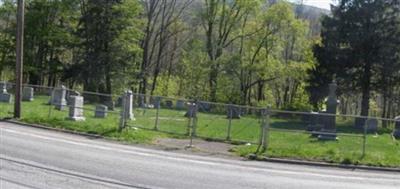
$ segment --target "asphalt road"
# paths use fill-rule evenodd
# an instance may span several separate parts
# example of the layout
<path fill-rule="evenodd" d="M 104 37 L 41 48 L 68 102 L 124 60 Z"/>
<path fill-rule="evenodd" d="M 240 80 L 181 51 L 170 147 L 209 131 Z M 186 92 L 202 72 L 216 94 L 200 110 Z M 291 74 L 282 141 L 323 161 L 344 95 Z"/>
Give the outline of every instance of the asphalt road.
<path fill-rule="evenodd" d="M 387 188 L 400 189 L 400 174 L 396 173 L 366 171 L 293 165 L 258 162 L 212 157 L 199 156 L 191 154 L 169 152 L 119 144 L 107 141 L 28 127 L 8 123 L 0 122 L 0 188 L 35 189 L 60 188 L 62 189 L 91 188 L 101 189 L 106 188 L 180 188 L 184 189 L 223 188 L 295 188 L 306 189 L 321 188 L 325 189 L 336 188 L 377 188 L 382 189 Z"/>

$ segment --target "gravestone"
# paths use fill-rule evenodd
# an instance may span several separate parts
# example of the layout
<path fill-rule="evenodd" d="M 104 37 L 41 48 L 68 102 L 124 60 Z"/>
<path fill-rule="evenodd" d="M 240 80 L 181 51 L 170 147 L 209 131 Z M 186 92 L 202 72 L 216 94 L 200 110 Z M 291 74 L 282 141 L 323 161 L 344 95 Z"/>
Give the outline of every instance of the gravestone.
<path fill-rule="evenodd" d="M 108 110 L 114 111 L 112 110 L 114 110 L 116 105 L 115 104 L 112 100 L 109 100 L 105 102 L 106 107 L 107 105 Z"/>
<path fill-rule="evenodd" d="M 187 106 L 188 104 L 187 109 L 188 107 L 186 114 L 184 116 L 188 118 L 193 118 L 197 116 L 197 110 L 198 106 L 197 108 L 196 103 L 188 103 Z"/>
<path fill-rule="evenodd" d="M 321 117 L 318 112 L 310 112 L 310 114 L 305 115 L 305 120 L 303 120 L 307 123 L 307 127 L 306 130 L 309 131 L 319 131 L 321 130 L 323 125 L 320 120 L 321 120 L 320 117 Z"/>
<path fill-rule="evenodd" d="M 154 96 L 156 97 L 152 97 L 151 96 L 150 101 L 154 108 L 158 109 L 159 107 L 160 109 L 160 106 L 162 98 L 158 96 Z"/>
<path fill-rule="evenodd" d="M 170 109 L 174 108 L 173 107 L 173 102 L 170 100 L 166 100 L 165 103 L 166 107 Z"/>
<path fill-rule="evenodd" d="M 116 102 L 115 105 L 117 107 L 121 107 L 123 104 L 123 100 L 124 96 L 120 96 L 122 97 L 118 97 Z"/>
<path fill-rule="evenodd" d="M 77 91 L 67 91 L 66 93 L 68 98 L 67 99 L 67 105 L 71 105 L 71 99 L 69 99 L 73 96 L 81 96 L 81 94 Z"/>
<path fill-rule="evenodd" d="M 51 99 L 51 104 L 54 105 L 57 110 L 65 110 L 63 109 L 67 106 L 66 95 L 66 87 L 62 85 L 60 88 L 55 88 L 53 91 Z"/>
<path fill-rule="evenodd" d="M 97 107 L 96 105 L 95 116 L 97 118 L 103 118 L 107 117 L 108 107 L 104 105 L 98 105 Z"/>
<path fill-rule="evenodd" d="M 24 87 L 23 90 L 23 96 L 22 100 L 25 101 L 33 101 L 34 99 L 34 89 L 31 87 Z"/>
<path fill-rule="evenodd" d="M 211 110 L 211 105 L 209 103 L 205 102 L 199 102 L 197 103 L 199 112 L 210 112 Z"/>
<path fill-rule="evenodd" d="M 176 109 L 181 110 L 183 110 L 185 107 L 185 102 L 182 100 L 177 100 L 176 103 Z"/>
<path fill-rule="evenodd" d="M 12 83 L 8 83 L 8 82 L 3 81 L 1 82 L 0 83 L 0 89 L 3 89 L 5 87 L 7 91 L 13 88 L 13 84 Z"/>
<path fill-rule="evenodd" d="M 146 106 L 145 101 L 145 96 L 142 94 L 141 93 L 138 97 L 138 107 L 143 108 L 147 107 Z"/>
<path fill-rule="evenodd" d="M 376 119 L 368 119 L 366 122 L 365 128 L 367 133 L 376 133 L 378 130 L 378 120 Z"/>
<path fill-rule="evenodd" d="M 85 121 L 85 118 L 83 114 L 84 110 L 83 111 L 84 98 L 81 96 L 71 96 L 70 98 L 69 115 L 68 119 L 70 120 L 77 121 Z"/>
<path fill-rule="evenodd" d="M 396 122 L 395 123 L 395 128 L 393 133 L 393 137 L 396 139 L 400 139 L 400 116 L 396 116 L 398 117 L 395 117 Z"/>
<path fill-rule="evenodd" d="M 228 105 L 227 108 L 227 118 L 230 119 L 240 119 L 241 117 L 241 108 L 237 106 L 233 105 Z"/>
<path fill-rule="evenodd" d="M 337 140 L 336 129 L 336 116 L 332 116 L 336 115 L 338 102 L 336 94 L 337 86 L 336 82 L 334 80 L 329 86 L 329 94 L 327 102 L 327 113 L 332 115 L 327 115 L 323 116 L 323 127 L 321 130 L 323 133 L 318 136 L 319 141 L 320 140 Z"/>
<path fill-rule="evenodd" d="M 135 120 L 133 112 L 133 95 L 132 91 L 128 90 L 129 91 L 126 91 L 122 99 L 123 107 L 124 111 L 121 112 L 124 119 L 127 120 Z"/>
<path fill-rule="evenodd" d="M 2 86 L 1 84 L 0 93 L 0 102 L 2 102 L 11 103 L 12 101 L 12 95 L 7 92 L 7 84 L 3 84 Z"/>

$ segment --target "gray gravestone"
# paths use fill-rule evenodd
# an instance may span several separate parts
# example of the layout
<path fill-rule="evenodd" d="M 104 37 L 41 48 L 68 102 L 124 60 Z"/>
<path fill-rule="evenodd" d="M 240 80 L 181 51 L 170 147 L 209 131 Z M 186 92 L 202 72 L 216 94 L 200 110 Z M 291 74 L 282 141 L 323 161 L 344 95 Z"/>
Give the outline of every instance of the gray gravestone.
<path fill-rule="evenodd" d="M 227 110 L 227 118 L 230 119 L 240 119 L 241 117 L 241 108 L 237 106 L 233 105 L 228 105 Z"/>
<path fill-rule="evenodd" d="M 196 103 L 188 103 L 188 107 L 187 105 L 188 108 L 186 114 L 183 116 L 190 118 L 196 117 L 197 115 L 197 108 Z"/>
<path fill-rule="evenodd" d="M 0 102 L 2 102 L 11 103 L 12 101 L 12 95 L 7 92 L 7 85 L 5 82 L 4 84 L 0 86 L 1 87 L 0 90 Z"/>
<path fill-rule="evenodd" d="M 124 96 L 120 96 L 122 97 L 118 97 L 116 102 L 115 105 L 117 107 L 121 107 L 123 104 L 123 100 Z"/>
<path fill-rule="evenodd" d="M 336 116 L 332 116 L 335 115 L 336 115 L 338 102 L 336 94 L 337 86 L 336 82 L 334 80 L 329 86 L 329 94 L 327 102 L 327 112 L 325 113 L 332 114 L 334 115 L 331 116 L 325 115 L 323 119 L 323 127 L 321 131 L 321 132 L 324 132 L 317 137 L 321 140 L 337 140 L 336 131 Z"/>
<path fill-rule="evenodd" d="M 173 102 L 171 100 L 167 100 L 166 102 L 165 100 L 166 106 L 167 108 L 172 109 L 173 107 Z"/>
<path fill-rule="evenodd" d="M 95 116 L 97 118 L 105 118 L 107 116 L 108 108 L 107 106 L 103 105 L 98 105 L 97 107 L 96 105 Z"/>
<path fill-rule="evenodd" d="M 211 111 L 211 107 L 209 103 L 205 102 L 199 102 L 197 103 L 198 107 L 198 110 L 201 112 L 209 112 Z"/>
<path fill-rule="evenodd" d="M 320 120 L 320 116 L 321 117 L 318 112 L 310 112 L 310 114 L 306 115 L 305 120 L 306 121 L 308 125 L 307 126 L 307 131 L 320 131 L 322 129 L 322 125 L 323 125 Z"/>
<path fill-rule="evenodd" d="M 63 109 L 67 106 L 66 95 L 66 87 L 62 85 L 60 88 L 56 88 L 54 89 L 52 95 L 50 104 L 55 105 L 55 108 L 58 110 L 65 110 Z"/>
<path fill-rule="evenodd" d="M 157 109 L 161 107 L 160 106 L 162 98 L 158 96 L 154 97 L 153 97 L 149 100 L 151 100 L 151 103 L 154 107 L 155 108 Z"/>
<path fill-rule="evenodd" d="M 105 102 L 105 104 L 109 110 L 113 111 L 115 108 L 115 103 L 111 100 L 109 100 Z"/>
<path fill-rule="evenodd" d="M 24 87 L 23 90 L 23 96 L 22 100 L 25 101 L 33 101 L 34 99 L 34 89 L 31 87 Z"/>
<path fill-rule="evenodd" d="M 75 121 L 84 121 L 85 119 L 84 114 L 83 116 L 84 109 L 83 111 L 84 98 L 81 96 L 71 96 L 70 99 L 69 115 L 68 119 Z"/>
<path fill-rule="evenodd" d="M 376 119 L 368 119 L 366 122 L 365 128 L 367 133 L 376 133 L 378 130 L 378 120 Z"/>
<path fill-rule="evenodd" d="M 133 112 L 133 95 L 132 91 L 128 90 L 129 91 L 126 91 L 122 99 L 122 105 L 125 111 L 121 112 L 125 120 L 135 120 Z"/>
<path fill-rule="evenodd" d="M 12 89 L 13 88 L 13 84 L 12 83 L 8 83 L 8 82 L 3 81 L 1 82 L 0 83 L 0 89 L 6 88 L 6 90 Z"/>
<path fill-rule="evenodd" d="M 177 100 L 176 103 L 176 109 L 181 110 L 185 109 L 185 102 L 182 100 Z"/>
<path fill-rule="evenodd" d="M 397 139 L 400 139 L 400 116 L 396 116 L 398 117 L 395 117 L 396 122 L 395 123 L 395 129 L 393 133 L 393 137 Z"/>
<path fill-rule="evenodd" d="M 65 96 L 69 97 L 67 99 L 67 105 L 71 105 L 71 99 L 69 99 L 73 96 L 81 96 L 81 94 L 77 91 L 67 91 L 67 95 Z"/>

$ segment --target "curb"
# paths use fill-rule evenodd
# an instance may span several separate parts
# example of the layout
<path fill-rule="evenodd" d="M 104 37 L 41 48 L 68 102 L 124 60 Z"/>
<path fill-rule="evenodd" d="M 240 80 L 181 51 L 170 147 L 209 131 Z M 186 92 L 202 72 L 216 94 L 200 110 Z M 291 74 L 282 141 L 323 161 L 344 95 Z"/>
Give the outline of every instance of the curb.
<path fill-rule="evenodd" d="M 101 136 L 101 135 L 85 133 L 83 132 L 73 131 L 65 129 L 60 128 L 56 128 L 40 125 L 36 124 L 26 123 L 16 120 L 12 119 L 2 119 L 4 120 L 0 120 L 0 122 L 12 123 L 21 125 L 40 129 L 53 131 L 60 132 L 77 135 L 86 137 L 99 139 L 103 139 L 106 137 Z"/>
<path fill-rule="evenodd" d="M 400 169 L 398 168 L 394 168 L 376 167 L 360 165 L 352 165 L 340 164 L 330 163 L 320 162 L 316 162 L 301 160 L 284 159 L 276 158 L 260 157 L 256 157 L 256 159 L 255 160 L 268 162 L 279 163 L 289 164 L 298 165 L 314 166 L 323 167 L 339 168 L 344 169 L 351 169 L 355 170 L 356 169 L 361 170 L 376 171 L 389 172 L 393 172 L 400 173 Z"/>

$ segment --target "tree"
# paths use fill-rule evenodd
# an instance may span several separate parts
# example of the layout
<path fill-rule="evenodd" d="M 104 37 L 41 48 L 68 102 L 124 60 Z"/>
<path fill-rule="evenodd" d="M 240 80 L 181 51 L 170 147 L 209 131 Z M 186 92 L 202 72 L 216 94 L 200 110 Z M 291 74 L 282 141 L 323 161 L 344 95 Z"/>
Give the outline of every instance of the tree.
<path fill-rule="evenodd" d="M 319 64 L 312 73 L 314 76 L 310 82 L 313 86 L 308 89 L 311 91 L 316 88 L 324 88 L 327 84 L 327 82 L 333 80 L 332 76 L 336 74 L 340 87 L 341 93 L 361 93 L 362 96 L 360 116 L 369 116 L 371 92 L 378 89 L 375 84 L 380 73 L 376 69 L 391 61 L 398 63 L 398 42 L 399 18 L 399 1 L 395 0 L 342 0 L 337 7 L 333 8 L 332 12 L 332 16 L 325 16 L 322 22 L 323 29 L 321 34 L 322 40 L 321 44 L 316 47 L 315 51 Z M 362 127 L 364 123 L 365 119 L 358 119 L 355 126 Z M 319 75 L 324 75 L 324 80 L 316 81 Z M 315 93 L 320 90 L 314 90 Z M 311 101 L 319 101 L 315 99 Z M 314 85 L 317 83 L 321 85 Z"/>
<path fill-rule="evenodd" d="M 126 70 L 134 66 L 135 58 L 140 51 L 135 43 L 140 35 L 137 25 L 137 18 L 140 11 L 140 6 L 136 1 L 124 0 L 81 0 L 82 15 L 79 21 L 77 35 L 80 39 L 81 57 L 83 59 L 68 69 L 76 71 L 78 75 L 82 80 L 85 90 L 111 94 L 113 90 L 113 77 L 118 77 L 118 75 L 123 75 Z"/>

